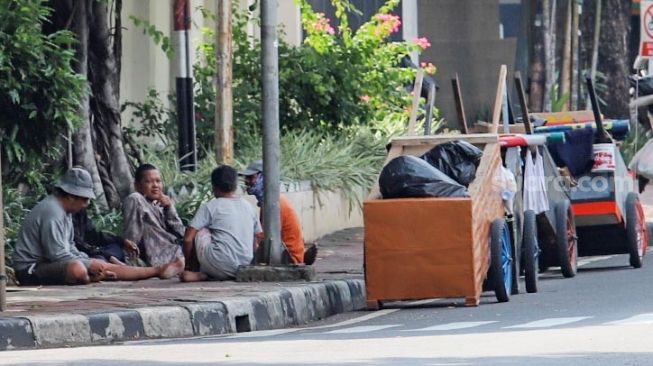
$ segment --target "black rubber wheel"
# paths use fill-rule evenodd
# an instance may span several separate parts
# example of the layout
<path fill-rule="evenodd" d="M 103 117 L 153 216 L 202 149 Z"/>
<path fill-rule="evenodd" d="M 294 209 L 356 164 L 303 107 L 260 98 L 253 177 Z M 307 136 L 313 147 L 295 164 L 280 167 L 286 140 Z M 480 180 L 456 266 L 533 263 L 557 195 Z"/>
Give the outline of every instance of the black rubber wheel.
<path fill-rule="evenodd" d="M 526 288 L 527 293 L 536 293 L 537 291 L 538 276 L 539 264 L 539 247 L 537 239 L 537 233 L 536 216 L 534 211 L 529 210 L 524 213 L 524 224 L 522 250 L 523 252 L 523 264 Z"/>
<path fill-rule="evenodd" d="M 491 261 L 489 271 L 489 277 L 498 302 L 509 302 L 512 279 L 512 261 L 510 237 L 508 227 L 503 219 L 497 219 L 492 223 L 490 241 L 490 251 Z"/>
<path fill-rule="evenodd" d="M 636 268 L 642 267 L 643 261 L 643 256 L 646 233 L 643 231 L 647 229 L 643 222 L 643 214 L 640 209 L 638 196 L 634 193 L 629 193 L 626 199 L 625 211 L 626 215 L 626 226 L 628 250 L 630 257 L 630 265 Z"/>
<path fill-rule="evenodd" d="M 558 258 L 562 273 L 564 277 L 568 278 L 575 277 L 577 270 L 578 251 L 577 244 L 577 237 L 575 223 L 569 200 L 564 200 L 555 205 L 556 229 L 556 241 Z"/>

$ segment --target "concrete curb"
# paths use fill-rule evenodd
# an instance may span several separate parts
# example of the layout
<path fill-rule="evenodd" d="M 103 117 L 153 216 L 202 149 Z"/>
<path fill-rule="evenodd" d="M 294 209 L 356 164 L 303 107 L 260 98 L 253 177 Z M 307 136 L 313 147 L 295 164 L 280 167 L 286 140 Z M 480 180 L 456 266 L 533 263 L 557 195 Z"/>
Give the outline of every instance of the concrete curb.
<path fill-rule="evenodd" d="M 365 288 L 363 280 L 339 280 L 287 287 L 279 290 L 248 297 L 234 298 L 221 301 L 186 303 L 178 305 L 141 308 L 132 310 L 119 310 L 100 313 L 78 314 L 71 313 L 63 314 L 0 318 L 0 350 L 61 347 L 74 345 L 84 346 L 136 340 L 215 335 L 250 331 L 275 329 L 304 324 L 336 314 L 365 308 Z"/>

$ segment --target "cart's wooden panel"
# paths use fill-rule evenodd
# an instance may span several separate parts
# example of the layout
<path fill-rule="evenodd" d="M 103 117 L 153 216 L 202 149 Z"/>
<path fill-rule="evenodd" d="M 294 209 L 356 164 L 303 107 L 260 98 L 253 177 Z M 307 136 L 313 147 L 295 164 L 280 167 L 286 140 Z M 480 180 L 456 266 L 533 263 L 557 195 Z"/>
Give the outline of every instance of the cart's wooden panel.
<path fill-rule="evenodd" d="M 476 174 L 476 178 L 469 188 L 472 199 L 473 237 L 473 255 L 475 266 L 475 283 L 477 287 L 476 291 L 480 294 L 484 278 L 485 279 L 489 265 L 490 251 L 490 246 L 489 242 L 491 223 L 495 220 L 503 217 L 504 208 L 501 196 L 501 186 L 499 180 L 501 164 L 500 146 L 495 143 L 485 145 L 483 157 Z"/>
<path fill-rule="evenodd" d="M 472 199 L 458 198 L 411 198 L 407 199 L 375 200 L 364 202 L 366 287 L 368 300 L 402 300 L 444 297 L 479 297 L 481 289 L 476 285 L 475 276 L 478 270 L 473 259 L 473 252 L 476 246 L 472 237 Z"/>
<path fill-rule="evenodd" d="M 475 144 L 483 149 L 483 156 L 477 170 L 476 179 L 469 187 L 471 198 L 415 198 L 382 200 L 377 183 L 364 204 L 366 285 L 368 300 L 403 300 L 439 297 L 465 297 L 469 304 L 478 304 L 489 265 L 489 232 L 491 221 L 503 217 L 503 207 L 497 178 L 501 164 L 500 148 L 497 135 L 482 135 L 470 139 L 466 136 L 409 137 L 394 140 L 385 163 L 401 155 L 421 155 L 440 143 L 461 139 Z"/>

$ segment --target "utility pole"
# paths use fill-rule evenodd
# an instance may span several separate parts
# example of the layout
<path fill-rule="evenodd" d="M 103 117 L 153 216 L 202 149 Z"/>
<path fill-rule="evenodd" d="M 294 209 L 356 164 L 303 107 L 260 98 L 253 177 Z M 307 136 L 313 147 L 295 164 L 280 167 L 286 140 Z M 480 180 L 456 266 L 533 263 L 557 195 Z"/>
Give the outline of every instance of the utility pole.
<path fill-rule="evenodd" d="M 264 198 L 264 259 L 268 264 L 275 265 L 280 264 L 281 260 L 280 216 L 279 195 L 280 176 L 279 171 L 280 152 L 279 131 L 279 81 L 278 58 L 277 9 L 277 0 L 261 0 L 261 28 L 262 92 L 263 140 Z"/>
<path fill-rule="evenodd" d="M 8 278 L 7 278 L 5 266 L 5 241 L 4 218 L 4 209 L 2 191 L 2 185 L 1 174 L 0 176 L 0 312 L 4 312 L 6 309 L 6 286 Z"/>
<path fill-rule="evenodd" d="M 194 115 L 194 102 L 193 91 L 192 68 L 190 54 L 190 27 L 191 23 L 190 8 L 190 0 L 174 0 L 174 7 L 175 54 L 176 66 L 175 70 L 176 76 L 176 92 L 178 124 L 178 150 L 180 161 L 181 170 L 187 170 L 194 171 L 197 164 L 196 139 L 196 133 Z"/>
<path fill-rule="evenodd" d="M 230 0 L 217 0 L 217 5 L 216 60 L 217 66 L 215 130 L 215 139 L 216 159 L 218 163 L 229 164 L 233 162 L 234 155 L 233 130 L 233 105 L 232 82 L 232 61 L 233 57 L 232 32 L 232 6 Z"/>

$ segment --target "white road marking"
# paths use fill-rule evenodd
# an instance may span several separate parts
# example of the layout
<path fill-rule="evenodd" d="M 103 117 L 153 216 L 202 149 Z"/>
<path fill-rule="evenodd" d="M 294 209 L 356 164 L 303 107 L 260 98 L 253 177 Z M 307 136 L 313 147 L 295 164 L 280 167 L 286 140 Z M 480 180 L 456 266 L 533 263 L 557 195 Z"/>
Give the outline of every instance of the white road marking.
<path fill-rule="evenodd" d="M 295 332 L 301 330 L 297 328 L 293 328 L 289 329 L 279 329 L 267 330 L 247 332 L 235 334 L 227 337 L 221 337 L 224 338 L 234 339 L 239 338 L 248 338 L 263 337 L 280 335 Z"/>
<path fill-rule="evenodd" d="M 386 309 L 374 312 L 356 318 L 350 319 L 337 323 L 324 325 L 320 326 L 300 328 L 277 329 L 271 330 L 255 331 L 242 333 L 226 336 L 219 336 L 219 338 L 225 339 L 246 338 L 267 337 L 291 333 L 301 331 L 322 329 L 340 327 L 359 323 L 401 310 L 399 309 Z"/>
<path fill-rule="evenodd" d="M 606 256 L 598 256 L 582 258 L 578 259 L 578 267 L 585 266 L 591 263 L 604 260 L 610 259 L 615 257 L 615 255 L 608 255 Z"/>
<path fill-rule="evenodd" d="M 520 328 L 545 328 L 557 326 L 572 323 L 591 318 L 592 317 L 563 317 L 559 318 L 550 318 L 516 325 L 512 326 L 504 327 L 504 329 Z"/>
<path fill-rule="evenodd" d="M 613 325 L 640 325 L 653 324 L 653 313 L 647 313 L 645 314 L 641 314 L 633 316 L 629 318 L 617 321 L 610 322 L 606 324 Z"/>
<path fill-rule="evenodd" d="M 493 323 L 497 323 L 497 321 L 480 321 L 476 322 L 456 322 L 422 328 L 406 330 L 401 330 L 406 332 L 411 331 L 442 331 L 462 329 L 471 328 L 489 324 Z"/>
<path fill-rule="evenodd" d="M 324 325 L 320 326 L 310 327 L 299 329 L 302 330 L 313 330 L 318 329 L 331 328 L 345 326 L 355 324 L 369 320 L 386 315 L 401 310 L 399 309 L 386 309 L 377 311 L 355 318 L 347 320 L 337 323 Z"/>
<path fill-rule="evenodd" d="M 392 325 L 388 325 L 368 326 L 360 326 L 342 329 L 334 330 L 325 333 L 327 334 L 343 334 L 364 333 L 377 331 L 389 328 L 402 326 L 397 324 Z"/>

